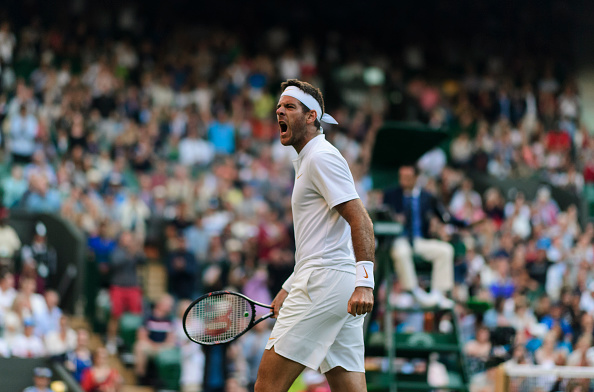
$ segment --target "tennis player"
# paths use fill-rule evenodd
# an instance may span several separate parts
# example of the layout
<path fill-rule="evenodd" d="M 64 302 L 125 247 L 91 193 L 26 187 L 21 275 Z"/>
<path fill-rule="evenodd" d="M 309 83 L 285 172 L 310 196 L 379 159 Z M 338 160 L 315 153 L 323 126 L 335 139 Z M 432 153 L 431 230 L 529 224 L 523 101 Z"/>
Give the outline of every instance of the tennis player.
<path fill-rule="evenodd" d="M 283 145 L 294 147 L 299 156 L 293 161 L 296 173 L 292 199 L 296 244 L 296 263 L 293 274 L 289 277 L 272 303 L 277 319 L 261 361 L 255 388 L 255 392 L 286 392 L 305 367 L 319 370 L 326 375 L 332 392 L 365 392 L 363 324 L 364 315 L 373 308 L 373 276 L 375 244 L 372 223 L 356 191 L 353 179 L 347 163 L 338 150 L 325 139 L 320 122 L 337 124 L 336 120 L 324 112 L 324 102 L 320 90 L 305 82 L 292 79 L 280 84 L 283 91 L 279 100 L 276 113 L 280 129 L 280 140 Z"/>

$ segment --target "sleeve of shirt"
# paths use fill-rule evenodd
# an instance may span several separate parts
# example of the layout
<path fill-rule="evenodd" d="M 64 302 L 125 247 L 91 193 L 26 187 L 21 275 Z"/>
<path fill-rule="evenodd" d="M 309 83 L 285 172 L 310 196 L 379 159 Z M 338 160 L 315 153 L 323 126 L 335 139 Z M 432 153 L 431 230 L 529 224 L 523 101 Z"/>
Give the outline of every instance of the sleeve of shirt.
<path fill-rule="evenodd" d="M 331 209 L 337 205 L 347 201 L 359 198 L 355 186 L 353 178 L 347 163 L 343 157 L 327 152 L 322 152 L 312 158 L 309 165 L 309 172 L 312 183 L 322 196 Z"/>

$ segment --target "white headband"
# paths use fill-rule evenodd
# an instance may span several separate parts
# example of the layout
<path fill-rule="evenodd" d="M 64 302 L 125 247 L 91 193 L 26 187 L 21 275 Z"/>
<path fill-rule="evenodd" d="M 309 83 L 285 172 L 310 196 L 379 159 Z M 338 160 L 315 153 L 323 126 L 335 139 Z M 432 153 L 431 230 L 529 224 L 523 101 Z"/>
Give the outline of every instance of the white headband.
<path fill-rule="evenodd" d="M 338 124 L 338 122 L 330 115 L 326 113 L 322 114 L 322 110 L 318 102 L 314 97 L 295 86 L 288 86 L 280 96 L 290 96 L 298 100 L 305 105 L 308 109 L 316 111 L 317 117 L 318 120 L 329 124 Z"/>

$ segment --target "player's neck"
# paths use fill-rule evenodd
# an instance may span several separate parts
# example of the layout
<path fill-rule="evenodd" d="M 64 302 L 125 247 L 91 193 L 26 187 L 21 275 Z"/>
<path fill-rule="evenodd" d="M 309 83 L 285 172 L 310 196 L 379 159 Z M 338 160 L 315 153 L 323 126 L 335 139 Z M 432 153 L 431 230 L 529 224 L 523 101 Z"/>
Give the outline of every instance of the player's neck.
<path fill-rule="evenodd" d="M 318 129 L 317 129 L 313 131 L 309 131 L 304 137 L 300 143 L 293 145 L 293 146 L 298 154 L 299 154 L 308 143 L 316 137 L 322 134 L 322 132 Z"/>

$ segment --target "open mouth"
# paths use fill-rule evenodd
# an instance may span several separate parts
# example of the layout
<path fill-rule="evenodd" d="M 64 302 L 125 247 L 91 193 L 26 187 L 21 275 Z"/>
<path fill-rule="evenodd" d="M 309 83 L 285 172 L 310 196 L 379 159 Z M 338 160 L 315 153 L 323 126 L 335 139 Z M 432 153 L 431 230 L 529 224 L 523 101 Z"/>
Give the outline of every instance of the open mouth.
<path fill-rule="evenodd" d="M 282 134 L 286 133 L 288 128 L 287 124 L 283 121 L 279 121 L 279 125 L 281 133 Z"/>

